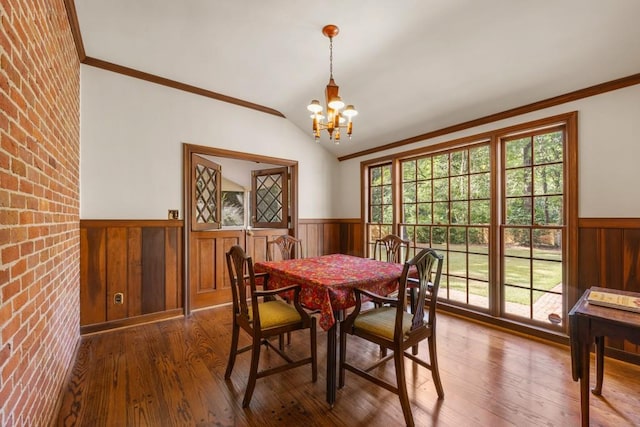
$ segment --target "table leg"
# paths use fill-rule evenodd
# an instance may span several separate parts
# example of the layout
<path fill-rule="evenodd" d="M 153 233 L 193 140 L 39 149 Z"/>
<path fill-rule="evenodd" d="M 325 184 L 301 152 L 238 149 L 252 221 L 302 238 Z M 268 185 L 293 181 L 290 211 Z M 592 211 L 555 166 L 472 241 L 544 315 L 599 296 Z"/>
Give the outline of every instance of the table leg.
<path fill-rule="evenodd" d="M 338 320 L 334 324 L 327 332 L 327 355 L 326 388 L 326 399 L 331 408 L 333 406 L 336 399 L 336 391 L 337 387 L 336 380 L 336 368 L 337 360 L 336 362 L 337 346 L 337 330 Z"/>
<path fill-rule="evenodd" d="M 604 358 L 604 336 L 599 336 L 595 338 L 596 346 L 596 386 L 592 390 L 593 395 L 601 395 L 603 380 Z"/>
<path fill-rule="evenodd" d="M 589 427 L 589 385 L 590 381 L 589 377 L 590 373 L 590 342 L 580 342 L 580 351 L 579 349 L 581 359 L 580 388 L 581 412 L 581 425 L 584 427 Z"/>

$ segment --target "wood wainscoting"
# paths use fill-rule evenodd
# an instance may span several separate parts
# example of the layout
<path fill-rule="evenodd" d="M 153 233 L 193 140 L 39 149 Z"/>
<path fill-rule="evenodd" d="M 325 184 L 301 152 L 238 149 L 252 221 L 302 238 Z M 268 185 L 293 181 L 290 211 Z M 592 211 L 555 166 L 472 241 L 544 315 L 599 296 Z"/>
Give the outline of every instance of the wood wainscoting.
<path fill-rule="evenodd" d="M 612 289 L 640 292 L 640 218 L 580 218 L 579 223 L 578 268 L 578 287 L 579 295 L 592 286 L 597 286 Z M 615 339 L 606 339 L 607 353 L 615 357 L 628 360 L 628 356 L 622 352 L 640 355 L 640 347 L 625 340 Z M 633 361 L 638 360 L 637 356 Z"/>
<path fill-rule="evenodd" d="M 234 245 L 241 245 L 255 262 L 266 260 L 267 252 L 267 242 L 280 235 L 288 233 L 288 229 L 254 229 L 249 232 L 244 229 L 220 229 L 218 230 L 192 231 L 190 236 L 189 267 L 189 306 L 187 311 L 210 307 L 231 302 L 232 296 L 225 255 L 228 250 Z"/>
<path fill-rule="evenodd" d="M 309 257 L 318 256 L 335 253 L 340 253 L 357 256 L 364 256 L 364 242 L 363 225 L 359 218 L 353 219 L 300 219 L 298 232 L 296 237 L 302 240 L 305 256 Z"/>
<path fill-rule="evenodd" d="M 182 232 L 183 222 L 179 220 L 80 220 L 80 324 L 82 334 L 100 330 L 180 315 L 183 311 L 183 243 Z"/>
<path fill-rule="evenodd" d="M 80 256 L 80 326 L 83 334 L 166 318 L 184 314 L 184 247 L 183 220 L 105 220 L 80 220 L 81 251 Z M 224 292 L 227 287 L 224 251 L 232 244 L 242 244 L 255 261 L 265 260 L 267 241 L 276 235 L 288 233 L 286 229 L 255 229 L 247 236 L 244 230 L 221 230 L 201 232 L 191 241 L 190 260 L 191 286 L 197 286 L 197 295 L 216 294 L 220 297 L 206 299 L 206 304 L 190 304 L 193 309 L 230 302 L 230 296 Z M 336 253 L 363 255 L 363 241 L 362 226 L 359 219 L 300 219 L 295 235 L 303 241 L 303 253 L 308 257 Z M 116 294 L 122 294 L 122 303 L 115 303 Z M 208 292 L 215 289 L 223 292 Z"/>

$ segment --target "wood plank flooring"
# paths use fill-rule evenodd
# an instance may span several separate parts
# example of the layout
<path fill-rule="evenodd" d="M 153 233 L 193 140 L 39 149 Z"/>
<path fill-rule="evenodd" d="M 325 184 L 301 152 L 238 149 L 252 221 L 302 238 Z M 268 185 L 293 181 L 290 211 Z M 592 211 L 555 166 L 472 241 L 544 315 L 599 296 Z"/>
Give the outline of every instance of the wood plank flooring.
<path fill-rule="evenodd" d="M 73 371 L 62 399 L 62 407 L 54 425 L 65 426 L 401 426 L 404 421 L 397 396 L 348 373 L 345 388 L 339 390 L 334 408 L 329 408 L 325 401 L 326 333 L 318 332 L 319 375 L 317 383 L 312 383 L 309 365 L 259 380 L 249 409 L 241 408 L 249 364 L 249 353 L 239 355 L 230 382 L 224 380 L 231 326 L 231 307 L 222 307 L 197 312 L 188 317 L 83 337 Z M 416 426 L 580 426 L 579 384 L 571 380 L 569 348 L 505 332 L 439 312 L 437 346 L 445 398 L 439 402 L 429 372 L 407 360 L 408 387 Z M 606 358 L 603 397 L 591 396 L 591 426 L 640 426 L 640 367 Z M 349 355 L 351 359 L 374 359 L 379 348 L 349 336 Z M 306 354 L 308 333 L 300 332 L 292 335 L 292 351 Z M 281 363 L 275 355 L 264 348 L 261 364 Z M 393 363 L 378 371 L 390 377 L 393 373 Z M 428 351 L 424 344 L 419 353 L 426 358 Z M 241 335 L 241 345 L 248 340 Z"/>

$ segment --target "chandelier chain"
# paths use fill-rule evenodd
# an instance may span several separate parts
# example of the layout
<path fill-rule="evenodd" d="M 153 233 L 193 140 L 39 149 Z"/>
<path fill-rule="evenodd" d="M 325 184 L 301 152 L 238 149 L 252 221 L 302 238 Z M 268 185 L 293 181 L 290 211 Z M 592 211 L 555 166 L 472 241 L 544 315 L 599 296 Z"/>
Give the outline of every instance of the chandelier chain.
<path fill-rule="evenodd" d="M 333 79 L 333 44 L 332 37 L 329 38 L 330 42 L 330 79 Z"/>

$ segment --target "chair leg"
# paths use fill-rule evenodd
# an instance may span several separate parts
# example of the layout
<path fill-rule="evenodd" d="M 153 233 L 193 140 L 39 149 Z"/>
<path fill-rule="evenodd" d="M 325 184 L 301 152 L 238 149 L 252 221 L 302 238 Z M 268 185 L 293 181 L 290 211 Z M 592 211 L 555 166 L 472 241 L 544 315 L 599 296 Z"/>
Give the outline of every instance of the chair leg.
<path fill-rule="evenodd" d="M 234 366 L 237 353 L 237 349 L 239 333 L 239 326 L 234 322 L 232 333 L 232 336 L 229 355 L 227 366 L 225 374 L 225 379 L 229 379 L 231 375 Z"/>
<path fill-rule="evenodd" d="M 346 330 L 345 332 L 341 326 L 340 329 L 340 339 L 339 348 L 340 346 L 339 355 L 339 373 L 338 388 L 343 388 L 345 384 L 345 370 L 344 366 L 346 361 L 346 353 L 347 349 L 346 346 Z"/>
<path fill-rule="evenodd" d="M 310 345 L 311 355 L 312 363 L 311 361 L 312 369 L 312 382 L 317 382 L 317 341 L 316 318 L 312 316 L 311 320 L 310 335 Z"/>
<path fill-rule="evenodd" d="M 396 373 L 398 394 L 407 427 L 413 427 L 414 423 L 407 391 L 404 366 L 404 354 L 402 350 L 397 347 L 394 351 L 394 360 Z"/>
<path fill-rule="evenodd" d="M 433 335 L 428 338 L 429 353 L 432 376 L 437 392 L 439 399 L 444 399 L 444 393 L 439 373 L 437 358 L 436 345 L 435 336 Z"/>
<path fill-rule="evenodd" d="M 251 363 L 249 376 L 244 398 L 242 406 L 247 407 L 249 406 L 256 383 L 258 366 L 260 353 L 261 340 L 254 337 L 251 353 Z"/>

